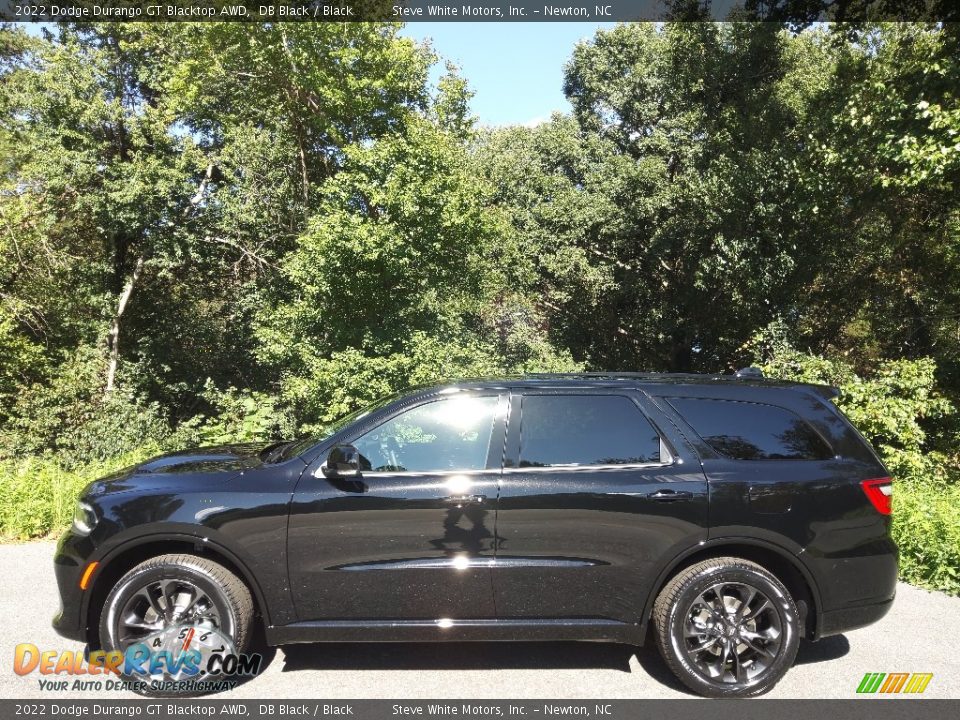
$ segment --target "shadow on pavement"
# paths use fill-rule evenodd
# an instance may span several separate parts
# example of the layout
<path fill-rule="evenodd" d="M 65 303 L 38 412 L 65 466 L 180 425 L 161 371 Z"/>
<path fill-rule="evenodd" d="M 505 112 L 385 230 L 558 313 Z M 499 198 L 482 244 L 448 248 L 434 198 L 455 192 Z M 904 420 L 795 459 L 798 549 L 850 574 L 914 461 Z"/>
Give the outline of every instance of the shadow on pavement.
<path fill-rule="evenodd" d="M 263 636 L 262 629 L 258 629 L 251 644 L 246 652 L 251 653 L 258 653 L 262 656 L 262 660 L 259 671 L 256 675 L 246 676 L 234 676 L 229 679 L 237 681 L 237 687 L 241 686 L 255 679 L 264 673 L 269 666 L 276 660 L 278 653 L 278 647 L 267 646 Z"/>
<path fill-rule="evenodd" d="M 285 646 L 281 648 L 284 658 L 282 672 L 312 670 L 457 670 L 512 669 L 607 669 L 629 673 L 631 657 L 636 656 L 640 667 L 655 681 L 675 691 L 692 696 L 691 691 L 678 681 L 663 661 L 653 641 L 642 647 L 606 643 L 548 642 L 390 643 L 323 643 Z M 845 636 L 839 635 L 826 638 L 816 643 L 802 641 L 797 656 L 796 665 L 835 660 L 847 654 L 851 648 Z"/>
<path fill-rule="evenodd" d="M 495 669 L 608 669 L 630 672 L 629 662 L 636 649 L 626 645 L 598 643 L 552 642 L 469 642 L 465 643 L 328 643 L 286 646 L 282 648 L 285 659 L 283 671 L 314 670 L 472 670 Z"/>
<path fill-rule="evenodd" d="M 655 681 L 671 689 L 693 697 L 697 696 L 678 680 L 663 660 L 652 637 L 649 637 L 645 645 L 634 649 L 635 654 L 642 669 Z"/>
<path fill-rule="evenodd" d="M 848 640 L 844 635 L 828 636 L 816 642 L 801 641 L 796 660 L 796 665 L 829 661 L 844 657 L 850 650 L 850 645 Z"/>

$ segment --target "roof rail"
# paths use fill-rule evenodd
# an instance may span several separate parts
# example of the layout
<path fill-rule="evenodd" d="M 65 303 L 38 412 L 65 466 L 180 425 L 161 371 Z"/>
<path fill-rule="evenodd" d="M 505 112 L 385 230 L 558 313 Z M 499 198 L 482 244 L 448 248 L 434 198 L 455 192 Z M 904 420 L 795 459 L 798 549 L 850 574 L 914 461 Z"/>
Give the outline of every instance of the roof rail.
<path fill-rule="evenodd" d="M 691 373 L 647 372 L 613 371 L 609 372 L 597 371 L 595 372 L 563 372 L 529 373 L 524 374 L 524 377 L 537 378 L 579 378 L 583 377 L 592 378 L 649 378 L 672 377 L 683 377 L 700 378 L 704 374 Z"/>
<path fill-rule="evenodd" d="M 732 375 L 726 375 L 719 373 L 692 373 L 648 372 L 626 372 L 620 371 L 600 372 L 570 372 L 526 373 L 523 377 L 536 378 L 593 378 L 602 379 L 606 378 L 613 379 L 621 378 L 625 379 L 636 378 L 642 379 L 647 378 L 653 379 L 662 378 L 690 378 L 701 379 L 707 377 L 718 379 L 761 379 L 765 377 L 761 369 L 756 367 L 747 367 L 739 369 Z"/>

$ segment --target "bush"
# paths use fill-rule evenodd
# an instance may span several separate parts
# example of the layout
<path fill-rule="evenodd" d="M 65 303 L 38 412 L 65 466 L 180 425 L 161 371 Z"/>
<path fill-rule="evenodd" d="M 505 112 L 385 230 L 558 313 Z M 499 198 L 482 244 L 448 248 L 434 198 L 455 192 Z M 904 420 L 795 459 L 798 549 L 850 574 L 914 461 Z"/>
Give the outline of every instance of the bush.
<path fill-rule="evenodd" d="M 754 351 L 765 374 L 770 377 L 837 386 L 841 392 L 835 403 L 874 447 L 897 480 L 941 484 L 960 477 L 956 456 L 929 445 L 926 424 L 953 415 L 954 407 L 939 391 L 936 385 L 936 364 L 931 358 L 882 360 L 867 372 L 859 372 L 843 358 L 828 358 L 798 351 L 780 336 L 764 334 L 754 340 Z"/>
<path fill-rule="evenodd" d="M 49 383 L 36 383 L 19 394 L 10 421 L 3 426 L 0 436 L 0 459 L 56 454 L 61 464 L 68 468 L 81 467 L 127 454 L 148 443 L 161 445 L 169 442 L 171 431 L 157 403 L 149 403 L 131 389 L 120 388 L 107 395 L 101 385 L 103 360 L 96 348 L 82 348 L 68 361 L 64 363 Z"/>
<path fill-rule="evenodd" d="M 579 366 L 566 354 L 557 352 L 545 345 L 527 345 L 522 352 L 513 352 L 509 361 L 490 344 L 469 336 L 450 340 L 439 340 L 422 333 L 414 333 L 402 352 L 377 351 L 365 353 L 357 349 L 350 349 L 311 359 L 308 370 L 301 375 L 286 377 L 282 390 L 283 400 L 292 407 L 302 432 L 315 432 L 329 422 L 393 393 L 413 387 L 458 379 L 532 372 L 575 371 Z"/>
<path fill-rule="evenodd" d="M 157 447 L 170 444 L 171 431 L 157 403 L 146 403 L 134 395 L 118 390 L 92 404 L 77 425 L 66 429 L 56 440 L 58 455 L 67 467 L 82 467 L 92 463 L 110 462 L 115 458 L 138 452 L 140 448 L 146 445 Z"/>
<path fill-rule="evenodd" d="M 134 464 L 156 454 L 160 448 L 154 445 L 143 447 L 136 451 L 101 462 L 92 463 L 80 469 L 72 470 L 66 469 L 50 456 L 39 456 L 18 460 L 0 460 L 0 540 L 36 538 L 60 532 L 71 522 L 76 498 L 82 489 L 92 481 L 117 470 Z"/>
<path fill-rule="evenodd" d="M 231 389 L 219 391 L 209 385 L 205 397 L 217 411 L 214 417 L 196 416 L 172 433 L 160 417 L 157 405 L 138 402 L 136 398 L 118 391 L 87 410 L 81 422 L 56 438 L 57 453 L 35 454 L 27 457 L 0 459 L 0 539 L 29 539 L 61 532 L 71 521 L 76 497 L 87 484 L 96 479 L 160 453 L 189 446 L 265 440 L 293 433 L 274 399 L 264 394 Z"/>
<path fill-rule="evenodd" d="M 900 550 L 900 576 L 902 580 L 926 588 L 960 594 L 960 523 L 957 516 L 957 509 L 960 505 L 960 485 L 927 484 L 916 482 L 897 482 L 894 495 L 893 533 Z"/>
<path fill-rule="evenodd" d="M 12 406 L 8 409 L 9 419 L 2 427 L 0 438 L 0 457 L 38 455 L 57 448 L 57 441 L 65 429 L 79 427 L 93 406 L 93 398 L 102 394 L 98 379 L 103 363 L 101 355 L 94 348 L 80 347 L 60 364 L 53 375 L 45 381 L 21 387 Z"/>
<path fill-rule="evenodd" d="M 231 387 L 224 391 L 218 390 L 208 379 L 203 395 L 214 411 L 210 416 L 197 415 L 182 423 L 168 443 L 177 447 L 263 441 L 294 437 L 296 433 L 290 414 L 282 409 L 277 398 L 262 392 L 238 389 Z"/>

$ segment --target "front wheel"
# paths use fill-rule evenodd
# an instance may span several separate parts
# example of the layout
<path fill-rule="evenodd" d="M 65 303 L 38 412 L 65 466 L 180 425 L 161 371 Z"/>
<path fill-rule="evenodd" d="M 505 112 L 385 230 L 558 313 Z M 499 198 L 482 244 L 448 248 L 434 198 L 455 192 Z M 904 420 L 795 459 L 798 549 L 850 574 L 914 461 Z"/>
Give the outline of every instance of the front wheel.
<path fill-rule="evenodd" d="M 221 664 L 228 655 L 243 653 L 250 643 L 254 617 L 253 601 L 249 589 L 237 576 L 218 563 L 196 555 L 172 554 L 153 558 L 134 567 L 120 579 L 107 598 L 100 622 L 99 634 L 103 650 L 125 652 L 122 676 L 133 682 L 132 689 L 143 694 L 157 696 L 199 695 L 214 691 L 218 679 L 222 677 Z"/>
<path fill-rule="evenodd" d="M 653 616 L 660 651 L 667 664 L 681 682 L 698 694 L 709 697 L 749 697 L 767 692 L 778 682 L 793 663 L 798 649 L 800 633 L 799 615 L 791 595 L 776 577 L 757 564 L 740 558 L 724 557 L 704 561 L 683 570 L 667 584 L 656 599 Z"/>

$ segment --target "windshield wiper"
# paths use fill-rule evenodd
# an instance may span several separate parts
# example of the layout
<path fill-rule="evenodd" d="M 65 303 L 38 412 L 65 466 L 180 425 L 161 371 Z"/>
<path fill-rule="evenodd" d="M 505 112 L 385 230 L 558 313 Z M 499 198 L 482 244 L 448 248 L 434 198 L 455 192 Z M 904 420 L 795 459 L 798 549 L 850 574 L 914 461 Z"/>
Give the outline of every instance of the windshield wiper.
<path fill-rule="evenodd" d="M 279 441 L 271 444 L 261 450 L 259 454 L 260 459 L 265 462 L 273 462 L 282 452 L 282 451 L 296 442 L 296 440 L 292 440 L 288 441 Z"/>

